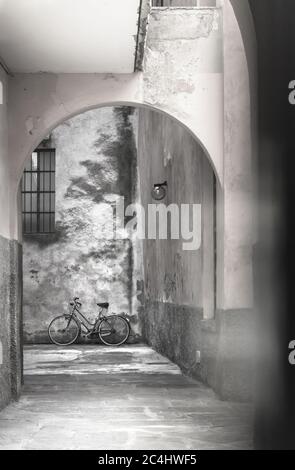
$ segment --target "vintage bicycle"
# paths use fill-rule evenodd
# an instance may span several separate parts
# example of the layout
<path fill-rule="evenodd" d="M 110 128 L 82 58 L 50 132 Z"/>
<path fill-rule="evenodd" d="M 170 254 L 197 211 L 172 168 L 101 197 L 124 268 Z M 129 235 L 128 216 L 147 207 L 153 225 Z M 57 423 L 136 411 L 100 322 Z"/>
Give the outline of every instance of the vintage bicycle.
<path fill-rule="evenodd" d="M 51 322 L 48 328 L 48 334 L 52 343 L 61 346 L 67 346 L 73 344 L 81 336 L 83 327 L 85 336 L 89 338 L 99 338 L 102 343 L 109 346 L 119 346 L 126 342 L 130 333 L 130 328 L 129 321 L 120 315 L 108 314 L 109 303 L 96 303 L 100 310 L 93 324 L 84 316 L 80 310 L 82 304 L 77 296 L 70 303 L 71 310 L 69 314 L 66 314 L 55 317 Z"/>

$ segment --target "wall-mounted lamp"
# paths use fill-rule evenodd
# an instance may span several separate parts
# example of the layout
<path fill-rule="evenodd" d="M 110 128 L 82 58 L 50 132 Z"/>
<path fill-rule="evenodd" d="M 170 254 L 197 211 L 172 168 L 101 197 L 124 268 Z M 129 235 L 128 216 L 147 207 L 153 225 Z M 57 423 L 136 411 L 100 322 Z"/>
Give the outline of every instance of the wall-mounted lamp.
<path fill-rule="evenodd" d="M 153 199 L 158 201 L 164 199 L 166 195 L 167 181 L 166 181 L 163 183 L 155 184 L 153 189 L 151 193 Z"/>

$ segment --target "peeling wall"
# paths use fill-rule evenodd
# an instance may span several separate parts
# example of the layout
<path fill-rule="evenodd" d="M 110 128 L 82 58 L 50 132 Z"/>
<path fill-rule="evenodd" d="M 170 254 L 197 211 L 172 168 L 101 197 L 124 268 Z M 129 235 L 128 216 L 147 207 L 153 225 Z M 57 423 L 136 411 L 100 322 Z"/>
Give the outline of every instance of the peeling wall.
<path fill-rule="evenodd" d="M 137 195 L 137 169 L 135 135 L 136 117 L 135 110 L 127 107 L 115 108 L 110 107 L 90 111 L 75 117 L 56 128 L 52 134 L 51 147 L 56 149 L 56 232 L 49 235 L 24 235 L 24 333 L 26 342 L 47 342 L 47 326 L 55 315 L 67 312 L 69 300 L 75 296 L 80 297 L 83 307 L 82 311 L 92 320 L 97 312 L 96 302 L 110 302 L 110 310 L 119 313 L 124 312 L 129 317 L 132 327 L 131 341 L 136 341 L 140 335 L 140 328 L 138 322 L 136 292 L 134 288 L 137 280 L 133 276 L 136 271 L 136 259 L 140 253 L 129 239 L 117 240 L 112 239 L 110 224 L 113 224 L 114 213 L 109 213 L 105 204 L 114 204 L 116 196 L 124 196 L 126 205 L 134 202 Z M 101 226 L 105 233 L 101 239 Z"/>
<path fill-rule="evenodd" d="M 216 8 L 200 9 L 172 8 L 174 9 L 152 9 L 149 19 L 149 23 L 144 61 L 143 92 L 144 101 L 158 108 L 167 110 L 171 115 L 178 114 L 184 122 L 194 116 L 191 126 L 198 129 L 197 136 L 204 145 L 221 181 L 223 180 L 222 160 L 223 156 L 222 148 L 223 120 L 223 80 L 222 31 L 222 11 Z"/>
<path fill-rule="evenodd" d="M 139 110 L 139 133 L 138 152 L 141 195 L 141 201 L 147 212 L 147 205 L 155 202 L 151 195 L 151 189 L 155 183 L 167 181 L 168 185 L 166 198 L 162 202 L 167 206 L 174 204 L 198 204 L 202 204 L 202 220 L 206 209 L 213 211 L 212 204 L 209 208 L 209 203 L 213 198 L 213 174 L 203 150 L 187 132 L 183 130 L 180 126 L 161 114 L 146 110 Z M 195 251 L 183 251 L 183 239 L 173 240 L 158 240 L 145 240 L 144 247 L 145 286 L 148 297 L 156 301 L 165 302 L 202 308 L 203 304 L 202 284 L 203 256 L 202 249 Z M 211 187 L 206 194 L 203 186 L 204 174 L 212 172 Z M 213 241 L 212 239 L 211 251 L 213 251 Z"/>
<path fill-rule="evenodd" d="M 145 288 L 144 295 L 143 336 L 146 341 L 159 352 L 178 364 L 184 372 L 200 379 L 212 387 L 223 399 L 246 400 L 252 397 L 253 363 L 253 316 L 250 309 L 220 310 L 216 307 L 214 241 L 214 182 L 213 171 L 203 150 L 191 136 L 180 127 L 165 117 L 142 109 L 139 115 L 139 137 L 138 154 L 142 203 L 145 207 L 152 202 L 151 191 L 153 184 L 168 181 L 167 196 L 163 202 L 167 205 L 174 203 L 193 203 L 202 205 L 202 243 L 199 251 L 183 251 L 181 240 L 146 240 L 143 247 Z"/>

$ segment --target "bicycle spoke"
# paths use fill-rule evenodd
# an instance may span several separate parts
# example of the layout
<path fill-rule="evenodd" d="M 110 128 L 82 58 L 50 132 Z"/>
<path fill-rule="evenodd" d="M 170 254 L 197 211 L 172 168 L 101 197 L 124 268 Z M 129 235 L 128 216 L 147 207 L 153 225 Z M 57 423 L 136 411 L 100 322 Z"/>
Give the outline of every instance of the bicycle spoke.
<path fill-rule="evenodd" d="M 124 343 L 127 339 L 129 335 L 129 325 L 125 319 L 119 316 L 114 315 L 102 320 L 99 329 L 99 335 L 102 342 L 108 345 L 118 345 Z"/>
<path fill-rule="evenodd" d="M 68 345 L 73 343 L 77 338 L 79 334 L 80 330 L 78 325 L 74 318 L 68 318 L 65 316 L 59 316 L 54 319 L 51 323 L 48 330 L 49 336 L 52 342 L 59 345 Z"/>

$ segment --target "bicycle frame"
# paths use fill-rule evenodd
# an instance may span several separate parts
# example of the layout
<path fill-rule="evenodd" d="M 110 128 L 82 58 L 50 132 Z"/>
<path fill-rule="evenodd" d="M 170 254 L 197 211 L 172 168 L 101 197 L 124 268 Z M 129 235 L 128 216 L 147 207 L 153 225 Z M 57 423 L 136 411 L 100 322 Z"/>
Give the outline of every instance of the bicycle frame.
<path fill-rule="evenodd" d="M 48 327 L 48 333 L 51 341 L 55 344 L 62 346 L 73 344 L 82 333 L 83 338 L 88 337 L 91 339 L 98 337 L 102 343 L 108 346 L 113 345 L 118 346 L 126 342 L 130 334 L 130 325 L 128 319 L 121 315 L 117 315 L 113 313 L 108 314 L 109 302 L 103 302 L 97 303 L 99 310 L 92 323 L 81 311 L 80 308 L 83 305 L 77 300 L 80 298 L 76 297 L 70 303 L 68 314 L 63 314 L 56 317 L 52 320 Z M 71 327 L 71 321 L 74 325 L 74 331 Z M 70 334 L 68 338 L 68 329 Z"/>
<path fill-rule="evenodd" d="M 87 335 L 95 332 L 97 327 L 101 320 L 103 320 L 103 319 L 107 321 L 107 317 L 101 312 L 103 312 L 103 308 L 101 308 L 95 321 L 93 324 L 85 317 L 79 309 L 76 302 L 75 303 L 72 307 L 72 310 L 70 314 L 70 318 L 68 324 L 69 325 L 73 317 L 74 317 L 76 321 L 80 324 L 80 327 L 84 327 L 86 331 Z"/>

